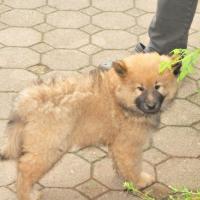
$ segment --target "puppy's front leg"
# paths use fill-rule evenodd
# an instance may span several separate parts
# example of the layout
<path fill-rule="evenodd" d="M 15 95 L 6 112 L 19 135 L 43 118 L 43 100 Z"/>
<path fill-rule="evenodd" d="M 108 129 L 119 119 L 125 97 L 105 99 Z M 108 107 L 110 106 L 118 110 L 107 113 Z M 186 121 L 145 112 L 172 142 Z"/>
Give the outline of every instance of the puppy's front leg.
<path fill-rule="evenodd" d="M 139 141 L 135 141 L 133 139 L 135 138 L 130 137 L 126 134 L 121 134 L 116 138 L 114 142 L 110 147 L 114 161 L 117 167 L 117 169 L 119 173 L 124 179 L 128 181 L 132 181 L 138 188 L 143 188 L 151 184 L 154 180 L 154 178 L 150 175 L 144 172 L 142 172 L 142 145 Z"/>

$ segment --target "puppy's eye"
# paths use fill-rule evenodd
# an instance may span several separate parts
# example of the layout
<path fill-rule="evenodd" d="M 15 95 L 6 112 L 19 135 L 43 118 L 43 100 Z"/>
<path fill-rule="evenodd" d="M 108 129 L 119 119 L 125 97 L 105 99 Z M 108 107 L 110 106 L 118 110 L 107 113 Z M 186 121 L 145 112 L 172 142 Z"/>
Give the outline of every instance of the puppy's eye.
<path fill-rule="evenodd" d="M 159 85 L 155 85 L 155 89 L 157 90 L 162 86 Z"/>
<path fill-rule="evenodd" d="M 144 91 L 144 87 L 140 86 L 138 86 L 137 89 L 141 91 Z"/>

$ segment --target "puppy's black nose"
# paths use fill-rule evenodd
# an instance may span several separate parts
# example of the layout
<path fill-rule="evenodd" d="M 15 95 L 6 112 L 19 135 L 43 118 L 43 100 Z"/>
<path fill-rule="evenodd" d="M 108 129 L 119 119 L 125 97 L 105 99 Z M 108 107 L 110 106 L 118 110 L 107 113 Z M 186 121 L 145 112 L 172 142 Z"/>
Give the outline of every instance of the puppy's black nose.
<path fill-rule="evenodd" d="M 149 110 L 151 110 L 155 109 L 156 105 L 156 102 L 149 102 L 145 103 L 144 107 Z"/>
<path fill-rule="evenodd" d="M 147 104 L 146 105 L 149 110 L 155 109 L 156 105 L 156 103 L 149 103 Z"/>

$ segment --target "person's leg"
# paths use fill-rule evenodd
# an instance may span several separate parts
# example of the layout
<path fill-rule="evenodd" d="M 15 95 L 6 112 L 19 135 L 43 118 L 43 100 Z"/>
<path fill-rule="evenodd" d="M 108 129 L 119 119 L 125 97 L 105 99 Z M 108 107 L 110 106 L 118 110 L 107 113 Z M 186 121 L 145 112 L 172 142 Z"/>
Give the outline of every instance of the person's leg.
<path fill-rule="evenodd" d="M 149 33 L 150 41 L 148 45 L 143 51 L 148 52 L 155 51 L 161 54 L 167 54 L 175 48 L 187 48 L 188 34 L 189 30 L 194 16 L 198 1 L 199 0 L 158 0 L 156 13 L 150 25 L 149 29 Z"/>

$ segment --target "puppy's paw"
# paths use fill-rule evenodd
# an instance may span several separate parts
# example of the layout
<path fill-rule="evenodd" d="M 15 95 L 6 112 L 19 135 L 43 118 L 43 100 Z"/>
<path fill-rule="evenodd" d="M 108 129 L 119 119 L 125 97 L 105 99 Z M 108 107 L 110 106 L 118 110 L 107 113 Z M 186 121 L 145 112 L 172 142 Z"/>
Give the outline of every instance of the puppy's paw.
<path fill-rule="evenodd" d="M 149 174 L 145 172 L 141 172 L 140 178 L 139 179 L 137 183 L 137 187 L 141 189 L 142 188 L 144 188 L 152 184 L 155 180 L 155 178 Z"/>

